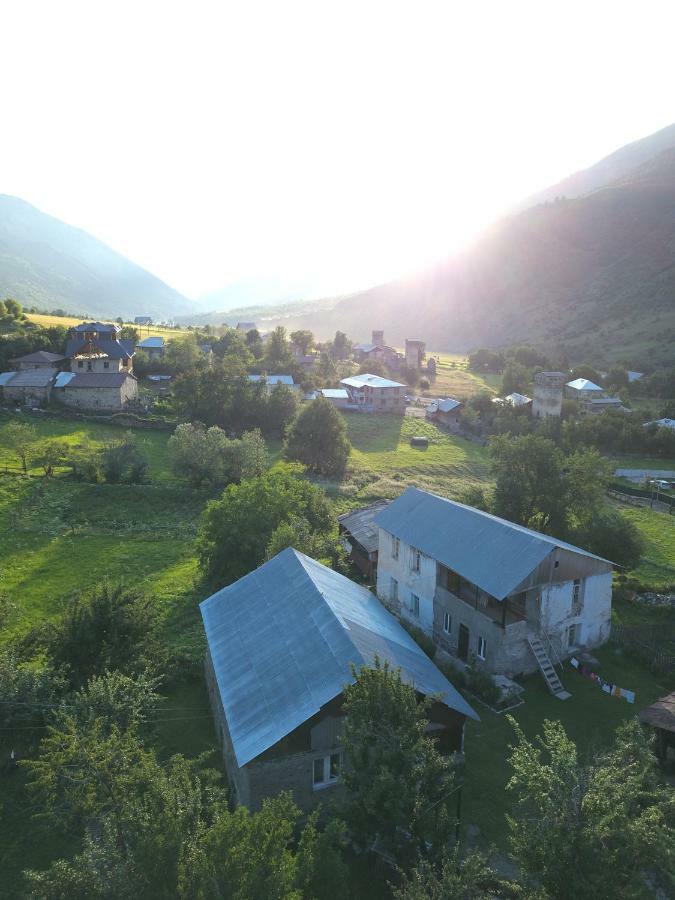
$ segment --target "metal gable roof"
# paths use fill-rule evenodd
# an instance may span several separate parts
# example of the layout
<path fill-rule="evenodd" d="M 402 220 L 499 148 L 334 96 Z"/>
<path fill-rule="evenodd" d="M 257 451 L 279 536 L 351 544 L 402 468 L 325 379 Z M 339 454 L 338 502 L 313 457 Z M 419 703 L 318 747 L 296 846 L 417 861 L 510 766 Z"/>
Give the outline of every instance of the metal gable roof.
<path fill-rule="evenodd" d="M 9 383 L 4 383 L 9 387 L 30 387 L 45 388 L 49 386 L 54 378 L 56 372 L 51 368 L 40 368 L 36 369 L 21 370 L 16 373 Z"/>
<path fill-rule="evenodd" d="M 162 336 L 154 336 L 152 337 L 148 337 L 139 342 L 137 346 L 139 349 L 148 348 L 155 348 L 155 349 L 164 347 L 165 341 Z"/>
<path fill-rule="evenodd" d="M 0 386 L 4 386 L 17 374 L 15 370 L 7 372 L 0 373 Z"/>
<path fill-rule="evenodd" d="M 602 391 L 602 388 L 588 379 L 578 378 L 570 382 L 568 382 L 566 386 L 576 390 L 593 391 Z"/>
<path fill-rule="evenodd" d="M 350 387 L 359 388 L 366 386 L 381 388 L 395 387 L 402 388 L 406 385 L 383 377 L 371 374 L 364 374 L 345 378 L 340 381 L 340 385 L 346 385 Z"/>
<path fill-rule="evenodd" d="M 311 717 L 353 681 L 351 666 L 372 665 L 376 654 L 401 670 L 402 678 L 424 694 L 442 694 L 442 701 L 450 708 L 475 719 L 477 715 L 396 620 L 368 590 L 289 547 L 250 574 L 208 598 L 200 604 L 210 654 L 238 765 L 243 767 Z"/>
<path fill-rule="evenodd" d="M 497 599 L 502 600 L 516 589 L 555 548 L 560 548 L 612 565 L 607 561 L 579 548 L 481 511 L 416 488 L 409 488 L 387 506 L 375 519 L 376 524 L 459 574 Z"/>
<path fill-rule="evenodd" d="M 379 528 L 374 522 L 376 515 L 390 502 L 385 500 L 338 516 L 338 521 L 353 538 L 369 552 L 378 551 L 378 542 Z"/>

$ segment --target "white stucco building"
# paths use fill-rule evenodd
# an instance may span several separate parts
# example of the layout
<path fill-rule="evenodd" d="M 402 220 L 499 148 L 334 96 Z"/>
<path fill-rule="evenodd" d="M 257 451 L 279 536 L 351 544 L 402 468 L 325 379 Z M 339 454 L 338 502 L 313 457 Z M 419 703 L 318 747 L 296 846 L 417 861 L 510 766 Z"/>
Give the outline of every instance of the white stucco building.
<path fill-rule="evenodd" d="M 538 663 L 532 644 L 540 641 L 553 659 L 564 658 L 580 646 L 595 647 L 607 641 L 611 625 L 612 564 L 581 549 L 488 514 L 415 488 L 408 489 L 374 518 L 379 530 L 377 594 L 392 610 L 427 633 L 441 649 L 465 662 L 476 661 L 490 673 L 513 675 L 537 670 Z"/>

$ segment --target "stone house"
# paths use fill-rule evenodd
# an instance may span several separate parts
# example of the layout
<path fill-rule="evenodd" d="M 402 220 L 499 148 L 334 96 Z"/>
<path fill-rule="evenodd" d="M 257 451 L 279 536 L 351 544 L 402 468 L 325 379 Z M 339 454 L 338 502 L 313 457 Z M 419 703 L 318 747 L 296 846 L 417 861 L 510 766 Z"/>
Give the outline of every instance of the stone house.
<path fill-rule="evenodd" d="M 347 408 L 350 403 L 349 393 L 344 389 L 339 389 L 325 388 L 317 391 L 315 396 L 329 400 L 332 404 L 338 408 Z"/>
<path fill-rule="evenodd" d="M 0 374 L 0 385 L 4 401 L 31 407 L 41 406 L 49 402 L 56 372 L 53 368 L 38 368 Z"/>
<path fill-rule="evenodd" d="M 67 365 L 68 360 L 65 356 L 47 351 L 40 350 L 9 361 L 16 371 L 32 369 L 59 369 Z"/>
<path fill-rule="evenodd" d="M 429 715 L 430 731 L 438 737 L 440 749 L 448 753 L 462 750 L 465 719 L 479 717 L 377 598 L 366 589 L 289 547 L 254 571 L 199 604 L 207 640 L 206 679 L 217 732 L 220 739 L 233 801 L 256 810 L 265 798 L 290 789 L 297 805 L 306 812 L 341 795 L 344 760 L 341 739 L 343 718 L 342 701 L 344 686 L 354 681 L 352 667 L 373 666 L 376 656 L 401 670 L 402 678 L 420 694 L 435 697 Z"/>
<path fill-rule="evenodd" d="M 349 393 L 350 406 L 364 412 L 383 412 L 394 413 L 403 415 L 405 411 L 405 385 L 380 376 L 369 374 L 362 374 L 349 377 L 341 380 L 340 385 Z"/>
<path fill-rule="evenodd" d="M 134 376 L 122 371 L 116 373 L 92 372 L 73 372 L 59 373 L 56 378 L 52 395 L 53 399 L 68 406 L 90 410 L 119 411 L 138 398 L 138 384 Z"/>
<path fill-rule="evenodd" d="M 539 664 L 533 645 L 545 646 L 547 654 L 556 661 L 569 655 L 580 646 L 595 647 L 608 640 L 611 624 L 612 564 L 577 547 L 445 498 L 411 487 L 378 514 L 374 520 L 379 529 L 377 595 L 399 615 L 424 630 L 442 650 L 464 662 L 474 661 L 491 674 L 512 675 L 536 671 Z"/>
<path fill-rule="evenodd" d="M 534 380 L 534 395 L 532 407 L 532 414 L 534 418 L 561 417 L 563 393 L 566 377 L 565 373 L 556 371 L 536 373 Z"/>
<path fill-rule="evenodd" d="M 154 336 L 143 339 L 136 345 L 136 349 L 145 353 L 151 358 L 159 358 L 164 355 L 165 345 L 165 341 L 163 337 L 159 336 Z"/>
<path fill-rule="evenodd" d="M 70 371 L 109 373 L 133 371 L 133 341 L 119 339 L 120 325 L 93 322 L 83 323 L 68 330 L 65 354 L 70 360 Z"/>
<path fill-rule="evenodd" d="M 451 398 L 443 398 L 432 401 L 426 408 L 426 417 L 445 426 L 457 430 L 461 425 L 461 414 L 463 407 L 462 402 Z"/>
<path fill-rule="evenodd" d="M 587 379 L 582 378 L 578 378 L 565 384 L 565 396 L 569 399 L 580 401 L 587 401 L 604 396 L 603 388 Z"/>

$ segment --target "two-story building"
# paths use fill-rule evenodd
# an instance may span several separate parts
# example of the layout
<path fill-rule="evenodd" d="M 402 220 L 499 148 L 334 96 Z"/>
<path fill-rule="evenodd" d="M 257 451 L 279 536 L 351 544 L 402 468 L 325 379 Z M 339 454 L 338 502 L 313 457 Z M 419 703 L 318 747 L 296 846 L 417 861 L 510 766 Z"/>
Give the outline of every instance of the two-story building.
<path fill-rule="evenodd" d="M 344 755 L 341 743 L 344 687 L 354 681 L 353 667 L 373 667 L 376 658 L 401 671 L 401 677 L 421 695 L 434 698 L 428 713 L 429 732 L 435 736 L 442 753 L 462 751 L 465 718 L 479 719 L 475 712 L 398 622 L 369 590 L 289 547 L 251 573 L 200 603 L 207 643 L 206 678 L 218 736 L 220 740 L 233 801 L 257 810 L 265 797 L 290 789 L 296 803 L 304 812 L 341 795 Z"/>
<path fill-rule="evenodd" d="M 371 374 L 363 374 L 349 377 L 341 380 L 340 384 L 349 394 L 350 406 L 364 412 L 384 412 L 400 414 L 405 414 L 405 385 L 383 377 Z"/>
<path fill-rule="evenodd" d="M 131 374 L 133 370 L 133 358 L 134 352 L 133 341 L 118 338 L 122 328 L 116 324 L 104 324 L 99 322 L 83 323 L 68 330 L 65 355 L 70 359 L 70 368 L 72 372 L 83 372 L 108 373 L 125 372 Z"/>
<path fill-rule="evenodd" d="M 537 670 L 537 654 L 542 644 L 552 659 L 563 659 L 579 646 L 594 647 L 607 641 L 611 625 L 612 563 L 584 550 L 481 511 L 416 488 L 410 488 L 375 516 L 375 523 L 379 528 L 377 594 L 394 612 L 426 631 L 440 648 L 464 662 L 476 661 L 490 673 L 513 675 Z"/>

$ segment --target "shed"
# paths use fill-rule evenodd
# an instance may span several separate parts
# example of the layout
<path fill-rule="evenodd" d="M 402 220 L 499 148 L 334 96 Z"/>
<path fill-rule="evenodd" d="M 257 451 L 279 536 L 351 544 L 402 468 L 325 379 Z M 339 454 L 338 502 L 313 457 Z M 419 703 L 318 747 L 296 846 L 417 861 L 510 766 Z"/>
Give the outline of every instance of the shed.
<path fill-rule="evenodd" d="M 364 576 L 370 580 L 374 580 L 377 567 L 379 530 L 373 519 L 391 501 L 380 501 L 368 506 L 338 516 L 339 531 L 348 547 L 350 558 Z"/>
<path fill-rule="evenodd" d="M 5 399 L 31 406 L 39 405 L 48 402 L 56 372 L 53 368 L 23 369 L 13 374 L 11 378 L 7 379 L 2 386 Z"/>
<path fill-rule="evenodd" d="M 657 754 L 660 758 L 665 760 L 669 754 L 670 749 L 675 756 L 675 691 L 657 700 L 650 706 L 640 711 L 639 718 L 642 723 L 651 727 L 655 730 L 657 741 Z"/>

